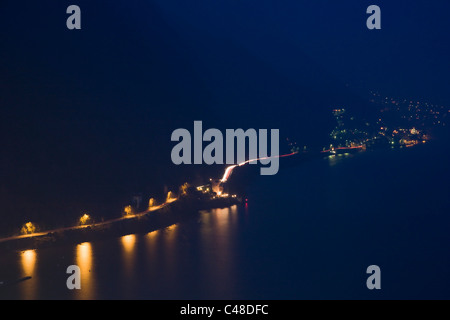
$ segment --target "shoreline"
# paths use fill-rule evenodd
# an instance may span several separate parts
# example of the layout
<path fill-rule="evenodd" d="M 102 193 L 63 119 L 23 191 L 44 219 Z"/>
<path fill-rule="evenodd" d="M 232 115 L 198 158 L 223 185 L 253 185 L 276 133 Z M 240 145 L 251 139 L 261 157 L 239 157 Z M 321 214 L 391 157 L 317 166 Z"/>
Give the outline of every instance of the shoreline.
<path fill-rule="evenodd" d="M 4 251 L 33 249 L 60 244 L 66 244 L 93 241 L 111 237 L 121 236 L 133 233 L 139 233 L 150 232 L 164 228 L 177 223 L 187 218 L 192 216 L 202 210 L 217 208 L 222 208 L 241 203 L 241 200 L 237 198 L 201 198 L 183 197 L 178 199 L 173 199 L 170 201 L 143 212 L 88 225 L 81 225 L 51 230 L 25 235 L 18 235 L 4 238 L 0 238 L 0 252 Z M 328 150 L 312 152 L 303 152 L 295 154 L 293 157 L 288 157 L 288 166 L 297 165 L 302 162 L 321 158 L 325 159 L 330 157 L 339 156 L 343 154 L 353 154 L 364 153 L 367 151 L 401 149 L 409 146 L 380 146 L 368 148 L 355 147 L 347 148 L 338 148 L 335 150 Z M 422 145 L 421 143 L 413 146 Z"/>
<path fill-rule="evenodd" d="M 205 199 L 181 198 L 165 204 L 154 210 L 147 211 L 130 216 L 85 226 L 77 226 L 47 231 L 29 235 L 12 237 L 0 239 L 0 252 L 5 251 L 19 251 L 59 245 L 87 242 L 116 237 L 134 233 L 146 233 L 162 229 L 169 226 L 191 217 L 203 210 L 227 207 L 238 204 L 242 201 L 236 198 L 225 198 Z"/>

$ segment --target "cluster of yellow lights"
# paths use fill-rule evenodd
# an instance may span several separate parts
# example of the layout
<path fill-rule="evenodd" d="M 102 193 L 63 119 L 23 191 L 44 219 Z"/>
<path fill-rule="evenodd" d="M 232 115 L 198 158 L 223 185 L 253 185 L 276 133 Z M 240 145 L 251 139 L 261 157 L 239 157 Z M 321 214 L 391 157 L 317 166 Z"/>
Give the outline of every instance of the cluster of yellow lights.
<path fill-rule="evenodd" d="M 21 234 L 31 234 L 35 233 L 36 229 L 36 227 L 32 222 L 28 222 L 23 225 L 21 230 Z"/>
<path fill-rule="evenodd" d="M 131 215 L 133 212 L 132 206 L 130 205 L 129 205 L 125 207 L 124 210 L 125 215 Z"/>
<path fill-rule="evenodd" d="M 219 192 L 218 191 L 217 196 L 214 197 L 217 198 L 224 198 L 231 197 L 236 198 L 237 196 L 235 194 L 231 195 L 227 193 L 223 193 Z"/>
<path fill-rule="evenodd" d="M 90 220 L 90 216 L 88 214 L 84 214 L 80 219 L 80 224 L 82 225 L 86 225 Z"/>

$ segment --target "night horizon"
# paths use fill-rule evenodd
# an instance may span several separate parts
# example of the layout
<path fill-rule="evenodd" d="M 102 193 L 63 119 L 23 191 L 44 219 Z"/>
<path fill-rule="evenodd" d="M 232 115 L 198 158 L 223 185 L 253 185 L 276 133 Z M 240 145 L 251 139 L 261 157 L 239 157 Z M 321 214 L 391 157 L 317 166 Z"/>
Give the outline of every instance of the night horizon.
<path fill-rule="evenodd" d="M 439 1 L 314 1 L 245 1 L 238 3 L 222 0 L 189 2 L 152 0 L 142 4 L 114 1 L 38 2 L 4 0 L 0 5 L 1 40 L 0 65 L 1 144 L 0 217 L 0 299 L 179 299 L 200 300 L 407 299 L 449 299 L 448 246 L 448 170 L 450 131 L 450 44 L 448 40 L 450 3 Z M 80 266 L 82 289 L 66 287 L 68 265 Z M 369 286 L 369 265 L 381 268 L 381 288 Z M 145 283 L 156 283 L 160 290 L 144 289 L 135 276 Z M 375 12 L 366 12 L 371 4 L 380 9 L 380 21 Z M 121 267 L 108 269 L 108 258 Z M 323 266 L 336 260 L 335 271 Z M 416 288 L 406 280 L 416 276 Z M 408 265 L 411 271 L 398 274 Z"/>

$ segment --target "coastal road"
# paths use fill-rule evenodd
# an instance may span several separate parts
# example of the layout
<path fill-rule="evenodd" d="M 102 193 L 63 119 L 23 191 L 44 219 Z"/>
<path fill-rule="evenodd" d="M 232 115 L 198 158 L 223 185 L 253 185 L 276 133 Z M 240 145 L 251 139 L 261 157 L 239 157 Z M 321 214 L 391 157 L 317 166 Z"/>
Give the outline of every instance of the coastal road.
<path fill-rule="evenodd" d="M 13 236 L 5 238 L 0 238 L 0 243 L 15 240 L 43 236 L 47 235 L 51 233 L 63 232 L 64 231 L 81 229 L 89 227 L 99 226 L 111 224 L 122 220 L 134 218 L 142 216 L 150 212 L 158 210 L 173 202 L 177 200 L 176 198 L 173 198 L 160 205 L 153 207 L 146 211 L 135 214 L 126 215 L 122 217 L 101 222 L 87 225 L 82 225 L 55 229 L 42 232 L 38 232 L 30 234 L 21 235 Z"/>
<path fill-rule="evenodd" d="M 260 158 L 255 159 L 247 160 L 236 165 L 232 165 L 226 168 L 225 172 L 221 180 L 221 182 L 226 182 L 230 176 L 234 168 L 238 166 L 242 166 L 248 163 L 255 162 L 260 160 L 264 160 L 274 158 L 279 158 L 284 157 L 291 156 L 298 153 L 299 152 L 293 152 L 293 153 L 275 156 L 262 157 Z"/>

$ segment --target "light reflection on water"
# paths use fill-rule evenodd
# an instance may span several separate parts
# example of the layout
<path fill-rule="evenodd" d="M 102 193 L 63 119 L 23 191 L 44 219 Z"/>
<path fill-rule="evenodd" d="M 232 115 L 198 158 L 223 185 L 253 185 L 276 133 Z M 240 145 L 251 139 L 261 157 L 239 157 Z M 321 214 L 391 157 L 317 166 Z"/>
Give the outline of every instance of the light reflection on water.
<path fill-rule="evenodd" d="M 108 239 L 92 242 L 87 242 L 65 247 L 58 247 L 24 251 L 20 253 L 20 273 L 23 277 L 32 276 L 31 280 L 17 286 L 19 299 L 61 298 L 78 299 L 83 300 L 109 298 L 130 299 L 141 298 L 189 298 L 193 286 L 197 287 L 198 292 L 211 292 L 211 298 L 232 292 L 234 283 L 230 279 L 234 274 L 236 267 L 233 253 L 235 242 L 231 228 L 237 223 L 237 206 L 201 212 L 198 217 L 146 234 L 130 234 L 114 239 Z M 81 289 L 67 290 L 66 281 L 70 274 L 66 274 L 67 266 L 76 264 L 80 269 Z M 40 267 L 37 268 L 38 257 Z"/>
<path fill-rule="evenodd" d="M 85 300 L 90 299 L 94 299 L 96 294 L 95 277 L 93 273 L 93 258 L 92 245 L 88 242 L 84 242 L 76 246 L 75 255 L 75 264 L 79 266 L 81 274 L 81 290 L 74 290 L 77 299 L 81 299 Z"/>
<path fill-rule="evenodd" d="M 24 277 L 29 276 L 33 276 L 34 274 L 35 267 L 36 263 L 36 250 L 28 250 L 21 252 L 21 262 L 23 271 L 23 275 Z"/>
<path fill-rule="evenodd" d="M 236 270 L 234 255 L 235 244 L 233 235 L 235 230 L 231 229 L 236 221 L 237 210 L 237 206 L 233 206 L 229 208 L 214 209 L 209 212 L 204 212 L 202 218 L 205 223 L 201 229 L 202 239 L 202 262 L 204 278 L 203 285 L 205 286 L 205 290 L 219 296 L 222 294 L 232 294 Z M 220 294 L 218 291 L 217 283 L 220 283 Z"/>
<path fill-rule="evenodd" d="M 131 234 L 129 235 L 128 235 L 121 237 L 121 240 L 125 253 L 128 257 L 134 253 L 133 251 L 136 241 L 136 236 L 135 234 Z"/>
<path fill-rule="evenodd" d="M 348 153 L 342 153 L 344 154 L 331 155 L 327 156 L 328 162 L 330 167 L 332 167 L 341 162 L 345 159 L 351 158 L 355 155 Z"/>
<path fill-rule="evenodd" d="M 165 264 L 169 272 L 173 274 L 175 272 L 177 265 L 177 252 L 176 248 L 177 234 L 178 225 L 174 224 L 166 228 L 162 231 L 163 237 L 163 242 L 164 246 L 163 249 L 165 253 Z"/>
<path fill-rule="evenodd" d="M 22 277 L 32 277 L 28 286 L 21 288 L 23 289 L 22 294 L 23 298 L 28 300 L 36 298 L 36 289 L 38 285 L 35 272 L 36 268 L 37 254 L 36 250 L 28 250 L 20 252 L 20 257 L 22 272 Z"/>
<path fill-rule="evenodd" d="M 343 165 L 331 166 L 327 160 L 312 162 L 285 175 L 277 175 L 276 183 L 262 183 L 251 190 L 248 202 L 239 207 L 204 211 L 172 227 L 142 235 L 131 235 L 121 238 L 102 240 L 83 245 L 54 247 L 0 256 L 0 280 L 8 280 L 30 275 L 34 279 L 0 290 L 1 296 L 7 298 L 40 298 L 44 297 L 146 299 L 373 299 L 373 293 L 366 290 L 364 274 L 368 263 L 373 263 L 373 257 L 397 276 L 391 284 L 392 290 L 382 292 L 380 298 L 395 299 L 449 299 L 449 264 L 442 243 L 450 243 L 448 209 L 448 186 L 441 181 L 448 181 L 448 157 L 438 153 L 425 154 L 413 153 L 417 159 L 412 163 L 410 154 L 396 152 L 386 155 L 382 152 L 355 156 Z M 69 292 L 65 287 L 65 268 L 75 262 L 91 271 L 83 274 L 82 293 Z M 405 188 L 404 185 L 427 185 L 426 194 L 422 188 Z M 434 198 L 430 215 L 430 195 Z"/>
<path fill-rule="evenodd" d="M 148 233 L 143 236 L 144 244 L 143 252 L 140 253 L 144 255 L 144 260 L 145 270 L 140 270 L 140 276 L 146 278 L 147 283 L 144 294 L 155 296 L 161 295 L 165 296 L 172 292 L 176 291 L 176 285 L 179 278 L 179 269 L 185 267 L 179 261 L 181 239 L 178 232 L 179 224 L 174 224 L 166 228 Z"/>
<path fill-rule="evenodd" d="M 136 265 L 136 246 L 137 236 L 134 234 L 130 234 L 124 236 L 120 238 L 120 242 L 122 247 L 122 254 L 123 274 L 122 284 L 125 288 L 127 294 L 131 294 L 132 287 L 134 286 L 136 281 L 135 277 L 136 273 L 134 269 L 135 269 Z"/>

